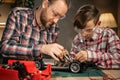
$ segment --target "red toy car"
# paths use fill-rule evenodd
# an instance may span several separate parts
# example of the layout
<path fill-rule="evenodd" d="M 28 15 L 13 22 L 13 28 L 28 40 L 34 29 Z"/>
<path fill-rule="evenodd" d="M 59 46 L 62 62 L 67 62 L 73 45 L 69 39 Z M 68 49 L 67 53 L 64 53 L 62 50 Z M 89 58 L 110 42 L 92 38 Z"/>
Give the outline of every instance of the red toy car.
<path fill-rule="evenodd" d="M 3 80 L 50 80 L 51 74 L 51 66 L 49 63 L 46 68 L 47 69 L 41 70 L 37 69 L 36 66 L 35 62 L 34 61 L 30 61 L 16 60 L 8 60 L 8 64 L 6 65 L 0 66 L 0 79 Z"/>

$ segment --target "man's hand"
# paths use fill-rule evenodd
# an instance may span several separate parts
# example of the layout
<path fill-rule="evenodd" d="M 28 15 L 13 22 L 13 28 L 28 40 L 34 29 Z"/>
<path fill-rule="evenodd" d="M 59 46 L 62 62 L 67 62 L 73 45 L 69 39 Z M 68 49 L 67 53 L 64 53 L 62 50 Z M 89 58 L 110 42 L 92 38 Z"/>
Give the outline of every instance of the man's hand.
<path fill-rule="evenodd" d="M 59 61 L 59 57 L 60 59 L 63 55 L 63 52 L 62 52 L 64 48 L 64 47 L 56 43 L 52 44 L 47 44 L 42 46 L 41 51 L 43 53 L 49 55 L 54 59 L 58 61 Z"/>
<path fill-rule="evenodd" d="M 84 62 L 88 60 L 88 56 L 87 51 L 81 50 L 83 51 L 81 51 L 76 54 L 75 55 L 75 60 L 77 60 L 81 62 Z"/>
<path fill-rule="evenodd" d="M 68 51 L 65 49 L 63 49 L 62 52 L 62 56 L 60 58 L 61 61 L 67 62 L 65 58 L 65 55 L 69 55 Z"/>

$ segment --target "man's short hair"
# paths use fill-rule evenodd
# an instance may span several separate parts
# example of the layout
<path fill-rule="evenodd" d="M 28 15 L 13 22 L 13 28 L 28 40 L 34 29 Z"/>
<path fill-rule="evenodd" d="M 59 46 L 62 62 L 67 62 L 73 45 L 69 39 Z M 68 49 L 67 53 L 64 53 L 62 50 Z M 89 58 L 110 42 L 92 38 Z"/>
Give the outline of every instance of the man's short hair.
<path fill-rule="evenodd" d="M 64 1 L 68 7 L 69 8 L 70 8 L 71 2 L 70 0 L 60 0 L 60 1 Z M 55 1 L 59 1 L 58 0 L 48 0 L 50 3 L 51 4 L 55 2 Z"/>

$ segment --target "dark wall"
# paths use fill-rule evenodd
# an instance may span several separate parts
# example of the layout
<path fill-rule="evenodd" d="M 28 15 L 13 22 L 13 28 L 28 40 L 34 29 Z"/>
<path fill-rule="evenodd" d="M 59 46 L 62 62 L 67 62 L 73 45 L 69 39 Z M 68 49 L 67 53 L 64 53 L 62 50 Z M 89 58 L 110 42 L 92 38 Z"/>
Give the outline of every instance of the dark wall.
<path fill-rule="evenodd" d="M 119 15 L 120 13 L 119 8 L 120 10 L 120 5 L 118 10 L 118 1 L 119 1 L 120 4 L 120 1 L 118 0 L 104 0 L 105 1 L 101 0 L 71 0 L 71 2 L 72 4 L 70 9 L 66 15 L 66 18 L 63 20 L 59 21 L 60 30 L 60 34 L 58 38 L 58 43 L 62 45 L 69 51 L 70 51 L 72 41 L 76 33 L 74 30 L 73 25 L 73 18 L 76 12 L 79 7 L 85 4 L 93 4 L 99 9 L 100 13 L 107 12 L 112 12 L 116 19 L 118 18 L 117 16 L 118 14 L 117 12 L 119 11 Z M 35 7 L 39 5 L 41 2 L 41 0 L 35 0 Z M 120 17 L 119 17 L 119 21 L 120 21 Z M 120 26 L 120 22 L 119 23 Z"/>
<path fill-rule="evenodd" d="M 117 22 L 117 13 L 118 9 L 117 6 L 118 0 L 103 0 L 105 1 L 99 0 L 94 0 L 94 2 L 95 6 L 99 9 L 100 13 L 112 13 L 116 20 Z"/>

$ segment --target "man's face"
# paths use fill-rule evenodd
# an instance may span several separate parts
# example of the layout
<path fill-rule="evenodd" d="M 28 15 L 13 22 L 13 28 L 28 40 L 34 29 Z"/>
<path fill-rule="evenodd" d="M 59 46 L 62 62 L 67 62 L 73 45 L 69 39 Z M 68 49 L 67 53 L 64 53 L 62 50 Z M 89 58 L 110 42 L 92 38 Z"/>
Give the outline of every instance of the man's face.
<path fill-rule="evenodd" d="M 94 20 L 89 20 L 91 21 L 88 21 L 85 28 L 80 30 L 80 32 L 83 37 L 83 38 L 88 39 L 92 37 L 96 27 L 95 28 Z"/>
<path fill-rule="evenodd" d="M 57 0 L 59 1 L 56 1 L 52 4 L 47 6 L 47 7 L 42 10 L 40 18 L 42 25 L 46 27 L 47 28 L 48 28 L 52 25 L 57 24 L 58 20 L 65 16 L 66 13 L 68 9 L 67 5 L 61 0 Z"/>

